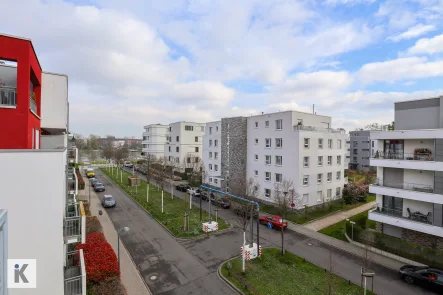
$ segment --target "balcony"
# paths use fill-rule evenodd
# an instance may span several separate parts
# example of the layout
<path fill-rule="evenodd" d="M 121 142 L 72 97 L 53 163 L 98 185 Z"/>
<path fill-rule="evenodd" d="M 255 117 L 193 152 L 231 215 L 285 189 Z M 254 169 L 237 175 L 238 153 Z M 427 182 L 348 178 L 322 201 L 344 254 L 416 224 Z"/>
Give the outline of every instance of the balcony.
<path fill-rule="evenodd" d="M 416 149 L 415 153 L 402 153 L 384 152 L 378 151 L 371 155 L 370 160 L 370 166 L 389 167 L 393 168 L 406 169 L 424 170 L 437 171 L 443 171 L 443 162 L 436 162 L 432 152 L 426 149 Z M 420 150 L 424 150 L 423 152 Z"/>
<path fill-rule="evenodd" d="M 0 107 L 7 108 L 15 108 L 16 106 L 16 88 L 3 86 L 4 87 L 0 87 Z"/>
<path fill-rule="evenodd" d="M 86 295 L 86 274 L 84 258 L 83 249 L 67 253 L 66 258 L 66 263 L 64 275 L 64 295 Z"/>
<path fill-rule="evenodd" d="M 32 113 L 38 116 L 37 113 L 37 105 L 35 101 L 31 98 L 30 99 L 30 109 Z"/>
<path fill-rule="evenodd" d="M 325 128 L 312 126 L 294 125 L 293 127 L 293 131 L 306 131 L 321 132 L 336 133 L 341 134 L 345 134 L 345 130 L 343 129 L 339 129 Z"/>
<path fill-rule="evenodd" d="M 86 227 L 86 217 L 83 206 L 82 202 L 78 203 L 72 204 L 67 204 L 66 215 L 64 222 L 64 236 L 66 244 L 77 243 L 82 242 L 80 243 L 85 243 Z"/>
<path fill-rule="evenodd" d="M 371 220 L 392 225 L 395 226 L 412 230 L 436 236 L 443 237 L 443 227 L 433 225 L 433 219 L 431 211 L 427 214 L 423 214 L 414 210 L 410 210 L 406 211 L 387 208 L 380 206 L 377 204 L 369 211 L 368 218 Z"/>
<path fill-rule="evenodd" d="M 70 147 L 68 151 L 68 163 L 73 164 L 77 163 L 78 161 L 78 151 L 76 147 Z"/>

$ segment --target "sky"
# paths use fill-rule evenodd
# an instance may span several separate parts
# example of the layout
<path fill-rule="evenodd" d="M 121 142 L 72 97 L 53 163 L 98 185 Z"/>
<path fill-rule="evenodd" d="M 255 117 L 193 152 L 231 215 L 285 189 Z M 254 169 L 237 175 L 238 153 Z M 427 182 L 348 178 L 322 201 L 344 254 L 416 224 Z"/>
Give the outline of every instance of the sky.
<path fill-rule="evenodd" d="M 70 130 L 85 136 L 89 134 L 142 137 L 143 125 L 181 121 L 208 122 L 222 118 L 288 110 L 311 112 L 314 104 L 316 114 L 332 116 L 332 127 L 353 130 L 374 122 L 388 124 L 394 120 L 394 102 L 443 95 L 443 0 L 213 0 L 10 0 L 0 0 L 9 13 L 2 14 L 1 33 L 31 38 L 44 71 L 67 74 L 69 78 Z"/>

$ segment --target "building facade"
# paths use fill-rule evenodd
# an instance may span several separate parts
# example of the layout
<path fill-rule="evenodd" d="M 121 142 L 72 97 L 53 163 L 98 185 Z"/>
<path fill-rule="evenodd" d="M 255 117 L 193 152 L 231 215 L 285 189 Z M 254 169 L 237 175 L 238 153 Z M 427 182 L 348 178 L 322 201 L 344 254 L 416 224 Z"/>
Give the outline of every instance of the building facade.
<path fill-rule="evenodd" d="M 37 267 L 37 287 L 33 290 L 37 294 L 86 294 L 86 274 L 84 270 L 83 251 L 70 252 L 70 244 L 85 243 L 86 218 L 81 202 L 77 202 L 78 188 L 78 180 L 74 166 L 78 158 L 77 148 L 69 146 L 68 137 L 68 79 L 66 75 L 41 72 L 30 40 L 16 37 L 0 35 L 0 58 L 17 62 L 16 77 L 9 76 L 12 66 L 0 65 L 0 80 L 17 87 L 0 87 L 0 119 L 9 118 L 8 124 L 9 128 L 0 129 L 1 142 L 0 153 L 0 208 L 7 211 L 7 232 L 1 231 L 0 243 L 6 244 L 8 259 L 36 259 Z M 29 294 L 29 289 L 8 289 L 8 295 Z M 11 134 L 9 129 L 14 130 L 14 138 L 5 139 Z M 74 265 L 73 261 L 74 254 L 78 259 Z"/>
<path fill-rule="evenodd" d="M 377 181 L 369 187 L 370 192 L 376 194 L 377 206 L 369 212 L 369 219 L 377 221 L 379 230 L 385 234 L 404 239 L 428 247 L 437 248 L 443 250 L 443 97 L 432 98 L 395 103 L 395 130 L 378 132 L 371 134 L 371 139 L 374 143 L 375 151 L 370 161 L 370 165 L 377 168 Z"/>
<path fill-rule="evenodd" d="M 371 140 L 371 134 L 379 131 L 361 130 L 356 131 L 350 131 L 350 160 L 349 167 L 350 169 L 359 170 L 366 172 L 371 171 L 370 159 L 372 152 L 374 148 L 374 144 Z"/>
<path fill-rule="evenodd" d="M 167 135 L 169 127 L 168 125 L 156 124 L 152 124 L 144 126 L 145 131 L 143 132 L 142 151 L 143 155 L 146 156 L 151 155 L 157 158 L 163 158 L 165 150 L 165 145 L 167 141 Z"/>
<path fill-rule="evenodd" d="M 212 122 L 206 123 L 205 132 L 203 139 L 204 144 L 202 144 L 203 150 L 202 155 L 204 168 L 203 179 L 203 183 L 208 184 L 217 188 L 222 188 L 222 180 L 221 173 L 222 169 L 221 144 L 221 121 L 216 122 Z"/>
<path fill-rule="evenodd" d="M 183 122 L 178 122 L 169 124 L 167 135 L 167 141 L 164 147 L 164 158 L 167 163 L 167 165 L 172 166 L 181 171 L 195 163 L 201 163 L 202 159 L 202 147 L 203 137 L 205 133 L 205 123 Z"/>

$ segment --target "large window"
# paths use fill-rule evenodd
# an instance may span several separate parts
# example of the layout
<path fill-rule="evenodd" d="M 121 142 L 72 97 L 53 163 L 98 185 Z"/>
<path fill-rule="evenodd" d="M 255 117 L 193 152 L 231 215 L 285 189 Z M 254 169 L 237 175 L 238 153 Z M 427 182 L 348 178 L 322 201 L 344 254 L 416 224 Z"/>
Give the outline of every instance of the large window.
<path fill-rule="evenodd" d="M 275 182 L 277 183 L 281 183 L 282 181 L 282 174 L 276 173 L 275 176 Z"/>
<path fill-rule="evenodd" d="M 193 126 L 187 125 L 185 125 L 185 131 L 193 131 Z"/>
<path fill-rule="evenodd" d="M 276 147 L 277 148 L 282 148 L 282 138 L 277 138 L 275 139 Z"/>
<path fill-rule="evenodd" d="M 274 163 L 278 166 L 281 166 L 282 164 L 282 156 L 275 156 L 275 159 L 276 163 Z"/>
<path fill-rule="evenodd" d="M 271 155 L 265 155 L 265 163 L 266 165 L 270 165 L 271 163 Z"/>
<path fill-rule="evenodd" d="M 309 157 L 305 157 L 304 156 L 303 165 L 305 168 L 309 167 Z"/>
<path fill-rule="evenodd" d="M 303 186 L 308 186 L 309 184 L 309 177 L 310 176 L 306 175 L 304 176 L 303 177 Z"/>
<path fill-rule="evenodd" d="M 272 143 L 271 138 L 266 138 L 265 140 L 265 144 L 266 148 L 270 148 L 271 146 L 271 141 Z"/>
<path fill-rule="evenodd" d="M 318 166 L 323 166 L 323 156 L 318 156 Z"/>
<path fill-rule="evenodd" d="M 385 140 L 384 143 L 384 151 L 386 154 L 390 154 L 388 153 L 395 155 L 403 156 L 404 150 L 404 140 Z"/>
<path fill-rule="evenodd" d="M 318 147 L 319 149 L 323 149 L 323 140 L 324 139 L 320 138 L 318 140 Z"/>
<path fill-rule="evenodd" d="M 282 119 L 279 119 L 275 121 L 276 125 L 276 129 L 278 130 L 282 130 Z"/>
<path fill-rule="evenodd" d="M 309 138 L 304 138 L 304 146 L 305 148 L 309 148 Z"/>
<path fill-rule="evenodd" d="M 271 172 L 265 172 L 265 181 L 270 181 L 271 179 Z"/>
<path fill-rule="evenodd" d="M 403 214 L 403 198 L 388 196 L 383 195 L 383 210 L 387 213 L 398 216 L 402 216 Z"/>
<path fill-rule="evenodd" d="M 271 196 L 271 190 L 266 188 L 265 187 L 264 192 L 265 197 L 270 198 Z"/>

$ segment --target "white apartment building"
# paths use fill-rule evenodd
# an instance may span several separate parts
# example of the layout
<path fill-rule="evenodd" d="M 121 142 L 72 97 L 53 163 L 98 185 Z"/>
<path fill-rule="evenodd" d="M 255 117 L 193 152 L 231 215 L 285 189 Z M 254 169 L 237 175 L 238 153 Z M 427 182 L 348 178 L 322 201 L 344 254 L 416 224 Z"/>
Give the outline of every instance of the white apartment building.
<path fill-rule="evenodd" d="M 142 139 L 143 137 L 142 145 L 142 149 L 143 155 L 147 156 L 149 153 L 157 158 L 163 158 L 165 150 L 165 145 L 167 141 L 167 134 L 169 129 L 169 125 L 155 124 L 152 124 L 144 126 L 145 131 L 143 132 Z"/>
<path fill-rule="evenodd" d="M 167 141 L 164 147 L 164 156 L 168 164 L 172 165 L 181 170 L 189 164 L 201 161 L 202 157 L 202 144 L 206 123 L 182 122 L 177 122 L 169 124 L 167 136 Z"/>
<path fill-rule="evenodd" d="M 247 117 L 247 154 L 246 175 L 247 179 L 252 177 L 259 183 L 261 191 L 258 198 L 268 201 L 273 202 L 274 192 L 276 185 L 283 180 L 292 180 L 294 191 L 300 196 L 302 203 L 298 205 L 314 206 L 341 196 L 344 183 L 345 153 L 346 134 L 344 130 L 337 130 L 331 129 L 331 117 L 292 111 L 281 112 Z"/>
<path fill-rule="evenodd" d="M 395 103 L 395 130 L 371 133 L 371 139 L 374 143 L 375 152 L 370 159 L 370 165 L 377 168 L 377 181 L 369 187 L 370 192 L 376 194 L 377 206 L 369 212 L 369 219 L 377 221 L 377 229 L 385 234 L 404 239 L 428 247 L 443 249 L 443 97 L 432 98 Z"/>
<path fill-rule="evenodd" d="M 203 177 L 204 175 L 203 183 L 205 183 L 218 188 L 221 188 L 222 183 L 221 170 L 222 172 L 221 157 L 221 121 L 206 123 L 205 134 L 203 138 L 203 155 L 204 172 Z"/>

